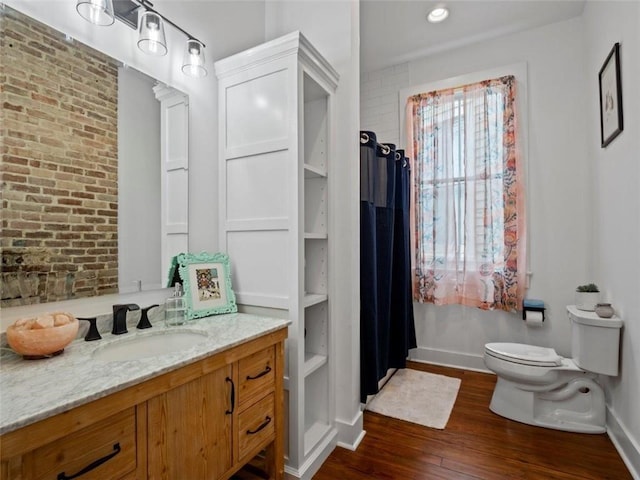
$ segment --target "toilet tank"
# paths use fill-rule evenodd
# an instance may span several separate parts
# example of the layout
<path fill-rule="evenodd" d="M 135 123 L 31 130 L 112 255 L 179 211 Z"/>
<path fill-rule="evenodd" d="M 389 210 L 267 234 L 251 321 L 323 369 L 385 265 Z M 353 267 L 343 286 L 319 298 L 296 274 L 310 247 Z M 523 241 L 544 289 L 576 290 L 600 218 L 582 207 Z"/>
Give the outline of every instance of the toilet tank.
<path fill-rule="evenodd" d="M 567 306 L 568 315 L 571 321 L 572 341 L 572 358 L 579 367 L 587 371 L 613 376 L 618 375 L 620 333 L 622 325 L 622 320 L 615 316 L 611 318 L 600 318 L 593 312 L 579 310 L 574 306 Z"/>

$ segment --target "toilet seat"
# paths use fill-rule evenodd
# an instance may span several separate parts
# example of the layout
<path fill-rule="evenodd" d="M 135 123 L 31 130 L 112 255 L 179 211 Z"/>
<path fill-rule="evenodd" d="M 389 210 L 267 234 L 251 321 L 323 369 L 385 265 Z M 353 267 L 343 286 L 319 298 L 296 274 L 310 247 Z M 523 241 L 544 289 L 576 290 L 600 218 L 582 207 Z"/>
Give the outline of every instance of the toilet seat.
<path fill-rule="evenodd" d="M 493 357 L 509 362 L 532 366 L 545 367 L 554 367 L 561 366 L 563 358 L 556 353 L 555 349 L 516 343 L 489 343 L 485 345 L 485 353 Z"/>

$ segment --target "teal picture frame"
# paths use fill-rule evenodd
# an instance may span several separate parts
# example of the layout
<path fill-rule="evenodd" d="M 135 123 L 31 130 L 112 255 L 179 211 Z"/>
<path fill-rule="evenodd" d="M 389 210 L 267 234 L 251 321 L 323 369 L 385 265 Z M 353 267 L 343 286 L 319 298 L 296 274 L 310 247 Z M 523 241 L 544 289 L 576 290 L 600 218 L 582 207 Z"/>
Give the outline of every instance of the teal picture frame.
<path fill-rule="evenodd" d="M 237 312 L 236 298 L 232 288 L 229 256 L 224 253 L 216 253 L 202 252 L 198 254 L 184 253 L 177 255 L 176 262 L 183 285 L 185 302 L 187 308 L 186 315 L 188 319 L 192 319 L 221 314 Z"/>

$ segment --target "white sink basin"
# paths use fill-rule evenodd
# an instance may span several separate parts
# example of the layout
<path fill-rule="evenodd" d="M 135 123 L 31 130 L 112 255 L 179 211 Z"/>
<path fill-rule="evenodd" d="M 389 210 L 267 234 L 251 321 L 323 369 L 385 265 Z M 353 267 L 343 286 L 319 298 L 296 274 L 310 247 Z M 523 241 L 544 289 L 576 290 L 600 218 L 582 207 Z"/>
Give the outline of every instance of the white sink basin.
<path fill-rule="evenodd" d="M 164 331 L 156 333 L 143 335 L 132 338 L 119 340 L 96 349 L 92 354 L 94 359 L 105 361 L 122 361 L 135 360 L 162 355 L 188 349 L 200 343 L 206 341 L 208 335 L 204 332 L 190 331 Z"/>

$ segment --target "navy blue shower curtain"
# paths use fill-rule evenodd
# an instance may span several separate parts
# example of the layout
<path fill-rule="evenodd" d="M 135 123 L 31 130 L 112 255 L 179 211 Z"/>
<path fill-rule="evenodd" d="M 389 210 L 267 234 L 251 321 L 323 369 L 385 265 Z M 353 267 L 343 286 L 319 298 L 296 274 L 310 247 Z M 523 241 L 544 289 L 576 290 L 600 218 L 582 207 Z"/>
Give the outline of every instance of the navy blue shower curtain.
<path fill-rule="evenodd" d="M 409 190 L 409 163 L 402 150 L 396 151 L 394 144 L 378 145 L 375 133 L 361 131 L 360 158 L 361 190 L 360 215 L 360 291 L 361 313 L 360 325 L 361 365 L 361 401 L 365 402 L 367 395 L 378 393 L 378 381 L 386 375 L 388 368 L 405 368 L 409 348 L 416 348 L 410 273 Z"/>

